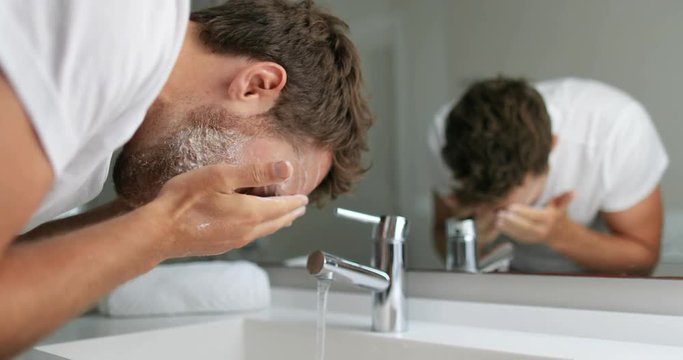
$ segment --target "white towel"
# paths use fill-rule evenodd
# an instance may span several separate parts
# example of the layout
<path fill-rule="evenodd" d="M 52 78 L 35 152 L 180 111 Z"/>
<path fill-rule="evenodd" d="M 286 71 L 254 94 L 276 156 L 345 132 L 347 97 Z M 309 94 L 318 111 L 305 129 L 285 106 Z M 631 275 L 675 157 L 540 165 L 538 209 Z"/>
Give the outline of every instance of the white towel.
<path fill-rule="evenodd" d="M 98 310 L 103 314 L 115 317 L 123 317 L 165 315 L 194 314 L 256 310 L 269 306 L 270 300 L 270 288 L 267 273 L 253 263 L 242 261 L 229 262 L 225 261 L 206 262 L 160 265 L 149 272 L 120 286 L 99 302 Z"/>

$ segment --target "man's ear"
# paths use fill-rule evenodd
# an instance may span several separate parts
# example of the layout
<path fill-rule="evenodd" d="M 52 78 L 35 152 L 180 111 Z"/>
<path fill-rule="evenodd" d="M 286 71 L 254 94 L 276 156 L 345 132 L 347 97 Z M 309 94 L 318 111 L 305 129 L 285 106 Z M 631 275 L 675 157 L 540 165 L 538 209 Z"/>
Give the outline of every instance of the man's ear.
<path fill-rule="evenodd" d="M 276 102 L 287 81 L 287 75 L 285 69 L 279 64 L 272 62 L 259 61 L 251 63 L 236 74 L 228 86 L 228 97 L 231 104 L 231 108 L 242 115 L 248 116 L 261 114 L 270 110 Z"/>
<path fill-rule="evenodd" d="M 551 151 L 554 150 L 557 144 L 558 140 L 559 139 L 557 135 L 553 134 L 552 137 Z"/>

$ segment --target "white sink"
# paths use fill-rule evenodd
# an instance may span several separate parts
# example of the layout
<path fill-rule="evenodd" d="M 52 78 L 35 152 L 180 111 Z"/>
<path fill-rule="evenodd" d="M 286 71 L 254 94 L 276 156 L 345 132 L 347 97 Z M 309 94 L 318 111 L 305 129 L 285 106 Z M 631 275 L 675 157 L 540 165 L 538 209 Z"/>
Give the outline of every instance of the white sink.
<path fill-rule="evenodd" d="M 54 359 L 166 359 L 241 360 L 274 359 L 288 360 L 313 359 L 315 348 L 315 330 L 313 324 L 301 322 L 234 318 L 215 322 L 174 328 L 70 342 L 39 347 L 35 350 L 43 353 L 46 360 L 51 354 Z M 327 331 L 326 360 L 382 358 L 396 360 L 425 358 L 432 359 L 460 358 L 470 359 L 541 359 L 536 357 L 500 352 L 468 348 L 405 339 L 400 335 L 387 335 L 371 333 L 365 330 L 333 327 Z"/>
<path fill-rule="evenodd" d="M 409 299 L 409 330 L 401 334 L 378 334 L 370 331 L 370 295 L 364 294 L 331 293 L 330 297 L 326 349 L 326 360 L 357 359 L 562 359 L 683 359 L 683 317 L 670 316 L 459 302 L 425 299 Z M 20 360 L 81 359 L 226 359 L 243 360 L 266 359 L 313 359 L 315 350 L 316 295 L 314 291 L 283 288 L 272 290 L 272 305 L 269 310 L 256 313 L 209 316 L 202 319 L 189 317 L 114 319 L 99 316 L 76 319 L 52 336 L 59 343 L 38 346 Z M 164 329 L 160 327 L 201 320 L 195 324 Z M 86 335 L 92 339 L 63 342 L 68 340 L 81 339 Z"/>
<path fill-rule="evenodd" d="M 514 354 L 453 346 L 402 338 L 402 335 L 385 335 L 373 333 L 363 330 L 345 330 L 333 328 L 328 330 L 326 345 L 326 360 L 368 359 L 390 359 L 394 360 L 425 359 L 539 359 L 541 358 Z M 283 323 L 255 321 L 246 321 L 244 325 L 245 341 L 245 360 L 268 359 L 313 359 L 315 347 L 315 333 L 313 327 Z"/>

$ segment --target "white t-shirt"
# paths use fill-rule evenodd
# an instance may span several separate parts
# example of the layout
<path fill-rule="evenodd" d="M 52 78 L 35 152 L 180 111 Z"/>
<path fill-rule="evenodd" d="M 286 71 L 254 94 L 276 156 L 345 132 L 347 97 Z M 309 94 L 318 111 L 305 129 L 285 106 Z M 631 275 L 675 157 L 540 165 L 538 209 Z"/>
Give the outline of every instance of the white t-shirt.
<path fill-rule="evenodd" d="M 534 206 L 543 206 L 556 196 L 568 191 L 575 191 L 575 197 L 568 209 L 568 216 L 577 223 L 600 229 L 598 215 L 602 212 L 619 212 L 633 207 L 652 193 L 661 180 L 668 165 L 668 157 L 660 138 L 648 114 L 642 105 L 623 91 L 594 80 L 566 78 L 537 83 L 535 87 L 544 99 L 550 116 L 553 132 L 558 138 L 557 144 L 551 153 L 549 177 L 542 195 Z M 512 267 L 520 271 L 541 272 L 579 272 L 584 270 L 577 264 L 546 246 L 516 244 Z M 436 117 L 429 139 L 432 150 L 439 158 L 435 165 L 439 186 L 445 185 L 444 173 L 451 176 L 440 157 L 440 150 L 445 142 L 445 120 L 452 107 L 452 103 L 442 108 Z"/>
<path fill-rule="evenodd" d="M 53 187 L 24 230 L 30 229 L 69 209 L 87 202 L 100 192 L 105 181 L 113 151 L 127 141 L 141 124 L 147 110 L 162 89 L 175 63 L 183 41 L 189 16 L 189 0 L 117 0 L 113 1 L 61 0 L 2 0 L 0 4 L 0 66 L 23 104 L 52 166 L 55 176 Z"/>

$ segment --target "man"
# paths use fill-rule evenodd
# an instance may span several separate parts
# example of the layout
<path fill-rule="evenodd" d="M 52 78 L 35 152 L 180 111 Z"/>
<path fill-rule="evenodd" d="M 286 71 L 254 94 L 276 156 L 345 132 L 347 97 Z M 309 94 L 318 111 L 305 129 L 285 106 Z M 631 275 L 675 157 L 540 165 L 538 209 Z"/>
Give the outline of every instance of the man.
<path fill-rule="evenodd" d="M 651 273 L 658 261 L 663 215 L 660 182 L 668 164 L 668 158 L 652 122 L 643 106 L 622 91 L 596 81 L 571 78 L 546 81 L 533 85 L 521 80 L 498 78 L 474 83 L 455 106 L 448 105 L 437 118 L 430 141 L 449 169 L 453 180 L 451 197 L 435 196 L 437 246 L 444 247 L 444 218 L 451 216 L 475 215 L 482 251 L 501 235 L 515 243 L 515 256 L 511 265 L 513 270 L 525 272 L 588 272 L 643 275 Z"/>
<path fill-rule="evenodd" d="M 11 0 L 0 3 L 0 169 L 0 311 L 0 359 L 13 355 L 82 311 L 111 289 L 170 258 L 223 253 L 288 225 L 304 213 L 309 193 L 314 200 L 346 193 L 363 170 L 361 155 L 366 148 L 365 137 L 372 120 L 364 99 L 358 54 L 347 35 L 346 23 L 305 1 L 296 3 L 283 0 L 232 0 L 221 6 L 190 14 L 188 1 L 41 1 Z M 54 216 L 91 199 L 101 190 L 113 150 L 126 143 L 116 163 L 114 177 L 120 199 L 91 213 L 46 224 Z M 42 224 L 20 238 L 16 235 Z"/>

